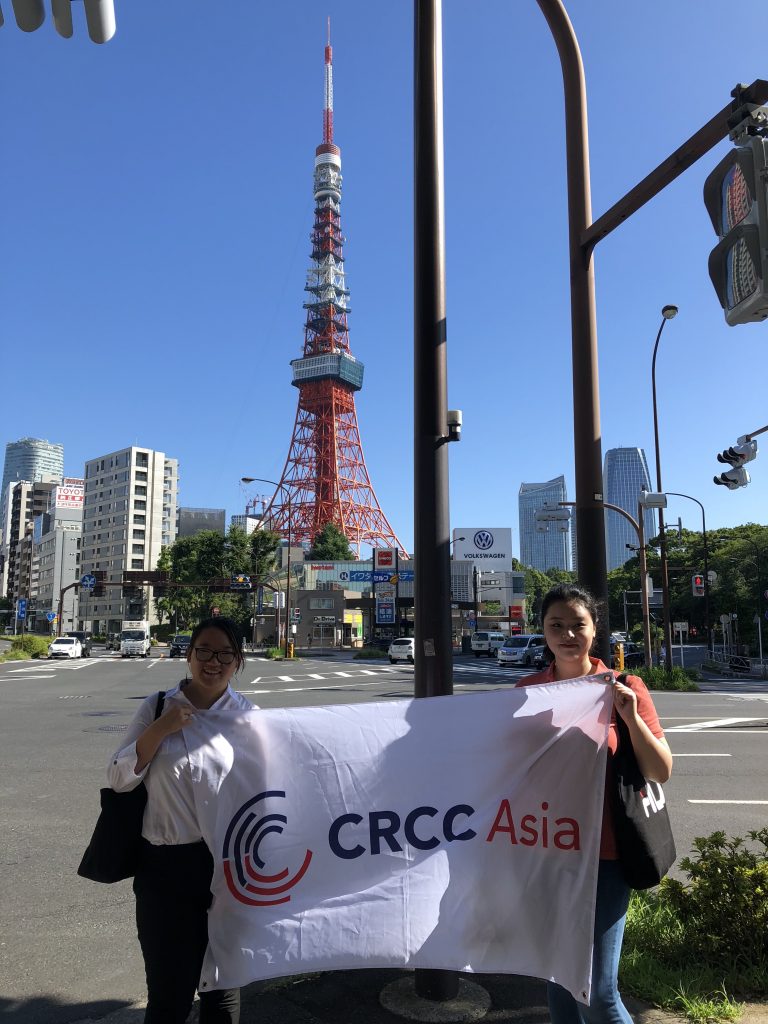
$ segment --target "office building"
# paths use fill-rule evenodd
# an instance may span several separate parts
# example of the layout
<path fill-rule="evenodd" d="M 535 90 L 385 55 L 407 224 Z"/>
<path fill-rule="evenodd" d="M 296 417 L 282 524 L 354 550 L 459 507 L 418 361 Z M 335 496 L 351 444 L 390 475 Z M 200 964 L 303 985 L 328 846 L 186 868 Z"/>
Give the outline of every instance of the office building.
<path fill-rule="evenodd" d="M 261 516 L 257 516 L 249 514 L 233 514 L 230 519 L 230 526 L 244 530 L 248 536 L 261 527 L 262 520 Z"/>
<path fill-rule="evenodd" d="M 172 544 L 176 536 L 178 477 L 178 462 L 155 450 L 134 446 L 87 461 L 85 468 L 85 489 L 81 567 L 83 574 L 98 569 L 105 571 L 107 583 L 120 583 L 124 570 L 155 570 L 162 547 Z M 101 633 L 118 631 L 124 618 L 144 618 L 154 622 L 155 616 L 151 586 L 143 589 L 140 604 L 141 615 L 135 615 L 136 606 L 128 616 L 128 603 L 118 586 L 106 586 L 103 597 L 91 597 L 87 624 L 82 627 Z"/>
<path fill-rule="evenodd" d="M 44 630 L 48 621 L 52 630 L 57 629 L 57 623 L 49 619 L 50 615 L 61 615 L 61 631 L 78 628 L 79 598 L 78 588 L 68 588 L 80 578 L 80 557 L 83 511 L 83 479 L 66 478 L 52 492 L 48 510 L 34 519 L 34 562 L 36 566 L 35 605 L 35 625 L 38 632 Z M 84 592 L 82 600 L 87 601 L 89 595 Z"/>
<path fill-rule="evenodd" d="M 6 444 L 5 460 L 3 469 L 2 486 L 0 490 L 0 525 L 4 524 L 9 484 L 21 481 L 33 482 L 63 477 L 63 464 L 64 460 L 63 445 L 50 443 L 46 440 L 27 437 Z"/>
<path fill-rule="evenodd" d="M 570 569 L 569 546 L 570 529 L 560 530 L 557 523 L 549 523 L 547 531 L 543 532 L 536 528 L 535 513 L 545 505 L 554 505 L 567 500 L 565 480 L 563 475 L 542 483 L 521 483 L 518 500 L 519 507 L 520 559 L 523 565 L 545 572 L 549 569 L 554 568 L 566 571 Z"/>
<path fill-rule="evenodd" d="M 604 463 L 604 500 L 623 509 L 636 520 L 638 515 L 638 500 L 642 491 L 651 489 L 648 467 L 645 452 L 640 448 L 621 447 L 607 450 Z M 638 535 L 631 523 L 618 513 L 605 509 L 606 529 L 607 566 L 608 572 L 622 565 L 634 556 L 638 543 Z M 644 526 L 646 542 L 656 535 L 656 517 L 652 509 L 644 512 Z"/>

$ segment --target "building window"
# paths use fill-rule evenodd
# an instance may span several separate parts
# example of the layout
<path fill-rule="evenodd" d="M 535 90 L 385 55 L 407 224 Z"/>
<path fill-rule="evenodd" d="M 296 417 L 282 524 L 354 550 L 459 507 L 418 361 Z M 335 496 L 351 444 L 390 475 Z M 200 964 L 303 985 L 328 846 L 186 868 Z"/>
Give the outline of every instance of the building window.
<path fill-rule="evenodd" d="M 133 520 L 135 524 L 145 524 L 146 520 L 146 516 L 143 514 L 134 514 Z"/>
<path fill-rule="evenodd" d="M 309 598 L 309 609 L 334 609 L 334 602 L 333 598 Z"/>
<path fill-rule="evenodd" d="M 137 555 L 139 554 L 144 555 L 144 544 L 132 544 L 132 554 Z"/>
<path fill-rule="evenodd" d="M 146 497 L 147 491 L 146 486 L 140 485 L 136 485 L 134 489 L 135 495 L 142 496 Z"/>
<path fill-rule="evenodd" d="M 145 531 L 142 529 L 134 529 L 131 537 L 135 540 L 139 540 L 144 541 L 145 537 Z"/>
<path fill-rule="evenodd" d="M 146 501 L 142 500 L 135 500 L 134 505 L 135 510 L 146 510 Z"/>
<path fill-rule="evenodd" d="M 135 477 L 136 481 L 140 481 L 147 482 L 147 471 L 136 470 Z"/>
<path fill-rule="evenodd" d="M 135 570 L 136 569 L 143 569 L 143 559 L 135 558 L 131 560 L 131 568 Z"/>

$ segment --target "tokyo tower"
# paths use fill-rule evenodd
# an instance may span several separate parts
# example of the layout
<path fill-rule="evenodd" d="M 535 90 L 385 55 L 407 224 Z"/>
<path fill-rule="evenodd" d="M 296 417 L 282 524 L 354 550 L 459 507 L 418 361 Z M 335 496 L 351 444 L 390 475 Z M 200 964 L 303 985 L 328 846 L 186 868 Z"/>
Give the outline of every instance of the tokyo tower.
<path fill-rule="evenodd" d="M 291 360 L 294 386 L 299 390 L 298 405 L 291 443 L 278 488 L 263 513 L 264 525 L 294 542 L 311 541 L 329 523 L 336 525 L 359 554 L 362 543 L 375 547 L 395 547 L 406 552 L 381 509 L 371 483 L 364 458 L 353 397 L 363 386 L 363 365 L 350 351 L 347 317 L 349 310 L 349 291 L 346 285 L 340 216 L 341 174 L 341 152 L 333 141 L 333 85 L 329 19 L 328 42 L 325 48 L 323 140 L 316 150 L 314 176 L 314 222 L 311 237 L 312 250 L 306 285 L 306 317 L 302 357 Z"/>

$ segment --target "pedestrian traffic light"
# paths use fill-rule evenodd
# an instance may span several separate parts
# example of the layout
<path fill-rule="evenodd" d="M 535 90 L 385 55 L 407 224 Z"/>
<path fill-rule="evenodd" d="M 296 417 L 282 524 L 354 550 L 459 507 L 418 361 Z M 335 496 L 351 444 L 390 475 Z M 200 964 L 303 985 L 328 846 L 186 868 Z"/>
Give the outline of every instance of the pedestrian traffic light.
<path fill-rule="evenodd" d="M 101 43 L 109 41 L 114 35 L 116 26 L 113 0 L 84 0 L 84 5 L 88 32 L 92 42 Z M 41 27 L 45 19 L 45 6 L 43 0 L 12 0 L 15 18 L 19 28 L 26 32 L 33 32 Z M 66 38 L 73 37 L 73 28 L 71 6 L 72 0 L 51 0 L 54 25 L 58 34 Z M 0 25 L 3 24 L 1 11 L 0 13 Z"/>
<path fill-rule="evenodd" d="M 703 597 L 705 594 L 705 583 L 703 574 L 697 573 L 692 576 L 692 595 L 695 597 Z"/>
<path fill-rule="evenodd" d="M 717 454 L 718 462 L 729 465 L 733 467 L 730 471 L 726 471 L 713 477 L 715 484 L 727 486 L 730 490 L 749 485 L 750 479 L 749 473 L 743 468 L 745 464 L 756 457 L 758 449 L 757 442 L 745 435 L 737 439 L 737 444 L 730 447 Z"/>
<path fill-rule="evenodd" d="M 719 163 L 706 179 L 704 186 L 704 201 L 719 241 L 709 256 L 709 273 L 727 322 L 730 326 L 763 320 L 768 317 L 768 177 L 768 139 L 759 134 L 749 135 L 744 132 L 736 146 Z M 754 121 L 750 121 L 749 131 L 755 131 Z"/>

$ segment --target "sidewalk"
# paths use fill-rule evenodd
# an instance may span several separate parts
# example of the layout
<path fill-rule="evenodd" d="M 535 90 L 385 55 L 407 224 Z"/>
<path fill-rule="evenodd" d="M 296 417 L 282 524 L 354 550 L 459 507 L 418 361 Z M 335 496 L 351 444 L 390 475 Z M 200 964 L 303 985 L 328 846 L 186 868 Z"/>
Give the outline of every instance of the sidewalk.
<path fill-rule="evenodd" d="M 382 989 L 393 981 L 409 977 L 411 972 L 400 970 L 358 970 L 306 975 L 253 984 L 242 990 L 241 1024 L 396 1024 L 404 1019 L 385 1010 L 378 999 Z M 490 997 L 491 1006 L 483 1017 L 455 1016 L 454 1020 L 483 1020 L 491 1024 L 548 1024 L 549 1018 L 543 981 L 517 976 L 516 975 L 460 975 L 484 988 Z M 651 1007 L 625 996 L 625 1003 L 636 1024 L 683 1024 L 684 1018 Z M 98 1019 L 104 1024 L 141 1024 L 144 1016 L 142 1004 L 135 1004 Z M 768 1003 L 745 1005 L 739 1024 L 768 1024 Z M 187 1024 L 198 1021 L 197 1003 Z M 96 1018 L 83 1018 L 75 1024 L 95 1024 Z M 419 1020 L 430 1020 L 429 1016 L 421 1016 Z M 447 1019 L 436 1015 L 433 1020 Z"/>

